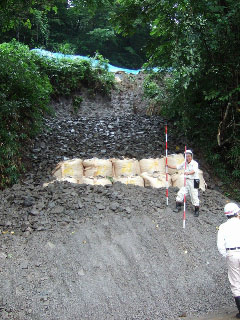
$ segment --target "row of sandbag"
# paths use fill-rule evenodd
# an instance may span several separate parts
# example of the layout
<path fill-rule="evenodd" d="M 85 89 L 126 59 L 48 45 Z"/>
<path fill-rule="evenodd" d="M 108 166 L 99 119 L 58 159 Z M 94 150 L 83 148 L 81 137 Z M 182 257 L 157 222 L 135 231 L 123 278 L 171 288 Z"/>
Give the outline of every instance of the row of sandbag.
<path fill-rule="evenodd" d="M 165 158 L 137 160 L 135 159 L 100 159 L 96 158 L 84 160 L 80 159 L 74 159 L 60 162 L 53 171 L 53 176 L 58 180 L 66 180 L 75 183 L 95 185 L 103 185 L 110 184 L 114 182 L 121 182 L 125 184 L 132 184 L 140 186 L 150 186 L 156 188 L 161 188 L 166 186 L 165 163 Z M 183 171 L 179 171 L 169 168 L 169 175 L 168 182 L 169 186 L 175 186 L 180 188 L 183 184 Z M 168 164 L 173 165 L 177 165 L 184 161 L 184 157 L 183 154 L 173 154 L 168 157 Z M 203 177 L 202 171 L 200 171 L 200 188 L 205 190 L 205 183 Z"/>
<path fill-rule="evenodd" d="M 77 159 L 67 160 L 59 163 L 53 171 L 53 175 L 57 178 L 62 178 L 68 176 L 79 178 L 83 176 L 88 177 L 106 176 L 110 177 L 114 177 L 138 175 L 144 172 L 150 173 L 156 172 L 165 173 L 165 159 L 163 156 L 162 158 L 137 160 L 135 159 L 101 159 L 95 158 L 83 160 L 81 159 Z M 168 157 L 168 165 L 176 165 L 181 163 L 185 160 L 182 154 L 173 154 Z M 169 168 L 169 174 L 174 174 L 178 170 Z"/>

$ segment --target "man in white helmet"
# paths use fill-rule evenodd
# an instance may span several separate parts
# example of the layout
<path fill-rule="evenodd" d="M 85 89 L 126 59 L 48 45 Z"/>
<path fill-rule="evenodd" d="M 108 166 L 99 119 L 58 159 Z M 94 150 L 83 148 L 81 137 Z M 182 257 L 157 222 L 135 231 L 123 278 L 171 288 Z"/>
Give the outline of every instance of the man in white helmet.
<path fill-rule="evenodd" d="M 217 237 L 217 246 L 219 251 L 222 256 L 226 258 L 227 265 L 228 269 L 228 276 L 231 287 L 231 290 L 234 297 L 239 312 L 236 316 L 237 319 L 240 319 L 240 209 L 237 204 L 233 203 L 229 203 L 225 205 L 224 210 L 225 215 L 228 219 L 227 222 L 220 225 Z"/>
<path fill-rule="evenodd" d="M 193 159 L 193 154 L 191 150 L 186 150 L 186 168 L 185 172 L 186 180 L 186 187 L 183 187 L 178 191 L 176 199 L 176 208 L 173 212 L 180 212 L 184 197 L 184 192 L 187 196 L 188 192 L 190 195 L 191 201 L 194 207 L 195 207 L 194 216 L 199 216 L 199 201 L 198 194 L 199 180 L 198 167 L 198 163 L 194 160 Z M 168 165 L 170 168 L 179 170 L 181 169 L 185 169 L 185 161 L 183 161 L 180 165 L 176 166 L 172 166 Z"/>

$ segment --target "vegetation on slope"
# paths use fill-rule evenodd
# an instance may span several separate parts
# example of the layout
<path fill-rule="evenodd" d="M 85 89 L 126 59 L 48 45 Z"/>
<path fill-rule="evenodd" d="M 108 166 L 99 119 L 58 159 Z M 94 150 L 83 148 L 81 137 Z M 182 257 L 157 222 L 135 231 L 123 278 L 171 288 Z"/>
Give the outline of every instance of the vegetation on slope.
<path fill-rule="evenodd" d="M 50 112 L 49 103 L 51 97 L 55 97 L 73 95 L 79 91 L 81 87 L 86 85 L 91 87 L 93 92 L 99 92 L 103 94 L 108 94 L 114 83 L 113 75 L 108 72 L 105 67 L 105 61 L 101 59 L 98 66 L 93 69 L 91 62 L 79 60 L 71 61 L 50 60 L 46 58 L 42 58 L 30 51 L 28 47 L 14 40 L 9 43 L 4 43 L 0 44 L 0 59 L 1 63 L 0 74 L 0 174 L 0 188 L 12 184 L 16 182 L 22 169 L 21 153 L 26 143 L 38 133 L 41 128 L 43 117 L 46 113 Z"/>

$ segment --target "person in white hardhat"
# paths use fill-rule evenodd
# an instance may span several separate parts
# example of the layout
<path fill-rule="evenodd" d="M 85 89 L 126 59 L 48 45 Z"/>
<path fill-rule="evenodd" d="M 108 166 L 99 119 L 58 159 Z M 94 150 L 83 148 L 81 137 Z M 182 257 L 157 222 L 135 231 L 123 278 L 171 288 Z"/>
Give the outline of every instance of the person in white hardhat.
<path fill-rule="evenodd" d="M 237 204 L 233 203 L 229 203 L 225 205 L 224 210 L 225 215 L 228 219 L 227 222 L 220 225 L 217 237 L 217 246 L 219 251 L 222 256 L 226 258 L 227 265 L 228 269 L 228 278 L 231 286 L 231 290 L 234 297 L 239 312 L 236 316 L 237 319 L 240 319 L 240 209 Z"/>
<path fill-rule="evenodd" d="M 173 212 L 180 212 L 184 197 L 184 192 L 187 196 L 188 192 L 190 195 L 191 201 L 194 207 L 195 207 L 194 216 L 199 216 L 199 201 L 198 194 L 199 180 L 198 167 L 198 163 L 194 160 L 193 159 L 193 154 L 191 150 L 186 150 L 186 168 L 185 172 L 186 180 L 186 187 L 187 188 L 183 187 L 178 191 L 176 199 L 176 208 Z M 185 168 L 185 161 L 183 161 L 180 165 L 176 166 L 168 165 L 170 168 L 179 170 Z"/>

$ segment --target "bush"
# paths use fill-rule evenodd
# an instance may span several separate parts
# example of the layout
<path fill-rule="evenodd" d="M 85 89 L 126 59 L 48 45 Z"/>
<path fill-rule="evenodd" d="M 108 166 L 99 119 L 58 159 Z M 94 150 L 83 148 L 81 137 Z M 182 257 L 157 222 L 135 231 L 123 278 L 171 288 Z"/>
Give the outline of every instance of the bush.
<path fill-rule="evenodd" d="M 97 56 L 98 61 L 97 65 L 93 67 L 91 60 L 76 59 L 74 60 L 67 58 L 51 58 L 41 57 L 37 54 L 35 54 L 35 62 L 39 67 L 42 73 L 47 74 L 53 88 L 52 98 L 56 98 L 62 96 L 68 97 L 80 91 L 83 86 L 87 87 L 92 89 L 94 93 L 98 92 L 102 94 L 109 94 L 111 89 L 114 84 L 114 77 L 112 73 L 108 72 L 107 67 L 107 60 L 104 60 L 101 56 Z"/>
<path fill-rule="evenodd" d="M 16 182 L 21 168 L 21 157 L 20 152 L 21 148 L 27 140 L 35 135 L 39 131 L 43 114 L 49 111 L 48 106 L 51 89 L 51 85 L 46 75 L 41 74 L 38 67 L 34 62 L 33 56 L 28 47 L 13 40 L 12 42 L 0 44 L 0 59 L 1 63 L 0 74 L 0 146 L 0 188 Z"/>

